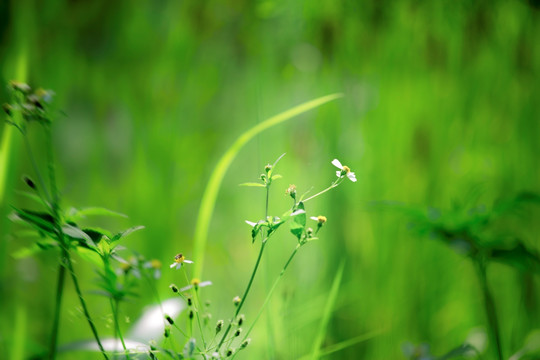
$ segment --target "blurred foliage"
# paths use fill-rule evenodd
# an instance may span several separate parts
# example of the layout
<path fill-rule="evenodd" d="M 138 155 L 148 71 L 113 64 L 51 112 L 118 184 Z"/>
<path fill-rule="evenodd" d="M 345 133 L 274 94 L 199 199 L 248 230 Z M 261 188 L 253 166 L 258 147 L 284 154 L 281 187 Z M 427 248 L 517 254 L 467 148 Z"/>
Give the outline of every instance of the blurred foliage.
<path fill-rule="evenodd" d="M 369 211 L 368 202 L 386 200 L 424 208 L 450 209 L 457 199 L 467 199 L 474 188 L 474 204 L 489 204 L 523 191 L 540 192 L 539 152 L 540 28 L 538 1 L 318 1 L 158 1 L 135 4 L 129 1 L 51 1 L 15 0 L 0 2 L 0 84 L 15 79 L 24 67 L 28 83 L 55 90 L 58 114 L 52 124 L 59 172 L 59 187 L 67 205 L 95 204 L 131 215 L 129 220 L 111 219 L 103 227 L 121 229 L 137 223 L 147 227 L 125 241 L 147 258 L 157 258 L 168 264 L 179 251 L 190 255 L 195 221 L 205 183 L 219 158 L 239 134 L 268 117 L 303 102 L 329 93 L 343 92 L 346 97 L 260 135 L 241 152 L 224 179 L 211 225 L 203 274 L 214 283 L 207 295 L 214 299 L 215 313 L 228 313 L 230 301 L 246 283 L 257 251 L 251 244 L 250 229 L 242 221 L 264 216 L 264 200 L 257 190 L 236 185 L 254 179 L 265 164 L 286 151 L 280 166 L 282 193 L 272 193 L 270 208 L 283 210 L 290 201 L 284 191 L 294 181 L 299 193 L 328 186 L 334 178 L 333 158 L 339 158 L 355 171 L 358 182 L 310 205 L 328 217 L 324 240 L 310 244 L 292 265 L 266 316 L 253 333 L 250 349 L 238 358 L 297 358 L 310 352 L 338 263 L 347 260 L 341 287 L 322 349 L 378 329 L 382 334 L 333 354 L 332 358 L 394 359 L 402 357 L 401 343 L 430 343 L 433 354 L 444 354 L 462 342 L 471 329 L 486 323 L 472 265 L 440 242 L 428 241 L 407 230 L 409 221 L 394 213 Z M 45 254 L 35 259 L 12 259 L 11 254 L 30 244 L 17 236 L 7 217 L 11 205 L 27 209 L 31 200 L 15 195 L 23 186 L 21 174 L 32 175 L 31 165 L 14 136 L 10 145 L 8 169 L 0 216 L 0 353 L 14 355 L 16 346 L 28 355 L 47 343 L 53 306 L 54 257 Z M 540 324 L 538 277 L 495 264 L 487 272 L 498 305 L 503 345 L 507 357 L 522 348 L 528 334 Z M 275 237 L 245 319 L 255 314 L 277 272 L 295 243 L 289 237 Z M 512 217 L 500 222 L 493 234 L 500 238 L 512 233 L 532 253 L 540 252 L 538 209 L 529 209 L 527 225 Z M 59 343 L 90 338 L 75 297 L 66 296 Z M 112 334 L 106 301 L 88 294 L 98 327 Z M 138 318 L 143 305 L 153 302 L 152 293 L 142 288 L 138 300 L 125 305 L 125 317 Z M 180 281 L 174 272 L 164 272 L 161 282 L 162 299 L 169 294 L 168 284 Z M 97 276 L 82 261 L 76 265 L 87 285 Z M 0 124 L 1 144 L 6 144 L 7 126 Z M 7 91 L 0 86 L 0 102 L 7 102 Z M 33 143 L 44 140 L 31 133 Z"/>

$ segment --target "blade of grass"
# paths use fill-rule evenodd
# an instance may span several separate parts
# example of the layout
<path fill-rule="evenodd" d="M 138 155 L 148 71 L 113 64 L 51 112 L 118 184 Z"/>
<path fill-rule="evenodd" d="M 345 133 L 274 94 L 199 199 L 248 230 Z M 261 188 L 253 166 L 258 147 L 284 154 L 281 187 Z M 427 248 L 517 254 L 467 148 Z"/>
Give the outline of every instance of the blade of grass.
<path fill-rule="evenodd" d="M 288 120 L 294 117 L 343 96 L 337 93 L 318 98 L 304 103 L 265 120 L 240 135 L 229 149 L 225 153 L 218 162 L 211 175 L 203 194 L 195 228 L 194 241 L 193 257 L 195 261 L 194 268 L 194 277 L 201 278 L 204 261 L 204 250 L 206 246 L 209 225 L 213 212 L 219 189 L 226 172 L 234 159 L 244 145 L 254 137 L 265 130 Z"/>
<path fill-rule="evenodd" d="M 316 360 L 320 358 L 321 354 L 321 346 L 324 339 L 326 335 L 327 328 L 333 311 L 339 290 L 343 273 L 345 263 L 346 262 L 342 261 L 338 270 L 335 275 L 331 290 L 328 296 L 328 300 L 325 307 L 319 330 L 314 343 L 313 351 L 311 357 L 312 360 Z"/>
<path fill-rule="evenodd" d="M 321 357 L 330 355 L 336 352 L 340 351 L 357 344 L 361 342 L 369 340 L 382 333 L 382 330 L 376 330 L 344 341 L 327 347 L 320 350 L 319 355 Z M 310 355 L 306 355 L 298 360 L 310 360 Z"/>

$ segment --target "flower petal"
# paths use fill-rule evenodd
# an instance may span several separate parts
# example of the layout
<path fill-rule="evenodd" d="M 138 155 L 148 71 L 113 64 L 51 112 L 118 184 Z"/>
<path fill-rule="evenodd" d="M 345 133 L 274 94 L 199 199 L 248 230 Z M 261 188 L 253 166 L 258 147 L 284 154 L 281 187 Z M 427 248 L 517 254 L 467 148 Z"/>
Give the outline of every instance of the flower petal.
<path fill-rule="evenodd" d="M 297 210 L 292 213 L 291 212 L 291 216 L 294 216 L 305 213 L 307 212 L 303 209 L 299 209 Z"/>
<path fill-rule="evenodd" d="M 176 262 L 175 262 L 171 264 L 170 267 L 171 268 L 175 267 L 177 264 Z"/>
<path fill-rule="evenodd" d="M 343 167 L 341 163 L 338 159 L 334 159 L 332 162 L 332 164 L 340 169 L 343 169 Z"/>
<path fill-rule="evenodd" d="M 343 177 L 341 175 L 341 171 L 336 171 L 336 175 L 338 178 Z"/>
<path fill-rule="evenodd" d="M 210 281 L 204 281 L 200 283 L 199 286 L 199 287 L 203 287 L 207 286 L 212 285 L 212 282 Z"/>
<path fill-rule="evenodd" d="M 349 172 L 348 174 L 347 172 L 347 176 L 352 182 L 356 182 L 357 180 L 355 176 L 355 173 L 353 172 Z"/>
<path fill-rule="evenodd" d="M 253 227 L 257 225 L 257 223 L 246 220 L 244 221 L 249 225 Z"/>
<path fill-rule="evenodd" d="M 312 216 L 312 217 L 309 218 L 316 221 L 318 221 L 318 217 L 316 217 Z"/>
<path fill-rule="evenodd" d="M 190 260 L 188 260 L 187 259 L 182 262 L 186 263 L 190 263 L 190 264 L 194 262 Z"/>

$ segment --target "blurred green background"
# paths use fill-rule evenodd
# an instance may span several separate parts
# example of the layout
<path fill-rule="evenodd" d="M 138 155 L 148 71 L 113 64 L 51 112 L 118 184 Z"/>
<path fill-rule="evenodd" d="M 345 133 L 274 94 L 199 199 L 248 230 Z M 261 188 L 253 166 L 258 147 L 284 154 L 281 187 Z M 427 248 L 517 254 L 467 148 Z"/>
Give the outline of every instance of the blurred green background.
<path fill-rule="evenodd" d="M 521 190 L 540 191 L 540 45 L 539 5 L 537 1 L 243 1 L 61 1 L 6 0 L 0 3 L 0 40 L 1 84 L 16 79 L 56 91 L 55 107 L 62 110 L 54 121 L 55 149 L 64 206 L 102 206 L 130 215 L 128 220 L 106 220 L 116 230 L 143 224 L 147 228 L 126 240 L 123 244 L 165 264 L 159 286 L 163 298 L 170 297 L 169 283 L 182 283 L 182 277 L 166 267 L 178 251 L 191 258 L 194 227 L 202 193 L 214 165 L 239 134 L 268 117 L 313 98 L 338 91 L 346 96 L 260 134 L 242 150 L 225 177 L 211 224 L 203 277 L 215 284 L 204 291 L 212 301 L 214 320 L 230 317 L 231 299 L 244 289 L 259 247 L 252 245 L 246 219 L 254 221 L 264 216 L 264 193 L 261 189 L 238 187 L 239 182 L 256 181 L 265 164 L 286 153 L 277 170 L 283 176 L 271 192 L 270 212 L 280 216 L 290 204 L 284 190 L 294 182 L 300 192 L 327 187 L 336 175 L 330 160 L 338 158 L 357 173 L 358 183 L 348 183 L 307 205 L 309 215 L 325 214 L 329 220 L 318 241 L 302 248 L 253 335 L 253 342 L 240 359 L 295 359 L 310 353 L 335 273 L 342 259 L 347 261 L 343 281 L 324 347 L 377 330 L 378 334 L 329 357 L 347 359 L 401 359 L 401 344 L 427 342 L 438 355 L 464 342 L 472 329 L 486 327 L 482 298 L 472 263 L 434 239 L 418 237 L 408 229 L 408 219 L 391 211 L 371 211 L 373 201 L 397 201 L 423 208 L 449 208 L 457 201 L 470 201 L 488 206 Z M 1 123 L 0 134 L 9 157 L 3 193 L 0 224 L 0 354 L 29 356 L 47 345 L 53 312 L 56 259 L 53 253 L 16 261 L 9 255 L 30 242 L 12 236 L 16 229 L 7 219 L 10 204 L 24 204 L 14 191 L 23 189 L 22 174 L 33 175 L 19 136 Z M 497 299 L 505 358 L 517 351 L 540 320 L 537 276 L 524 288 L 523 275 L 509 267 L 494 265 L 487 271 Z M 296 243 L 285 229 L 273 239 L 245 312 L 248 320 L 254 316 L 269 287 Z M 69 280 L 60 330 L 60 344 L 91 337 Z M 102 297 L 87 294 L 101 334 L 112 334 L 108 304 Z M 508 231 L 518 231 L 537 251 L 540 222 L 537 215 Z M 136 300 L 124 306 L 124 315 L 134 321 L 153 298 L 143 285 Z M 93 268 L 80 260 L 76 264 L 86 293 L 95 289 Z M 0 87 L 0 100 L 7 101 L 6 88 Z"/>

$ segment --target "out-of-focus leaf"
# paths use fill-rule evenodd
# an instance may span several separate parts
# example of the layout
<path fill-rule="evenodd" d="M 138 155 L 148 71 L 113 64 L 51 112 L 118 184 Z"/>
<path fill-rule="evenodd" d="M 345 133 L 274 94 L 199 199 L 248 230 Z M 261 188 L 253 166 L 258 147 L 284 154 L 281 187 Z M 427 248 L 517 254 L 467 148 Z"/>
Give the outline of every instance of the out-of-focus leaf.
<path fill-rule="evenodd" d="M 77 247 L 77 251 L 80 256 L 80 257 L 89 262 L 98 268 L 102 267 L 102 260 L 99 254 L 97 253 L 93 250 L 87 248 L 81 247 Z"/>
<path fill-rule="evenodd" d="M 38 212 L 30 210 L 20 209 L 14 208 L 14 213 L 10 217 L 11 220 L 16 221 L 21 221 L 31 226 L 37 230 L 42 231 L 50 235 L 50 236 L 54 236 L 55 229 L 54 228 L 54 218 L 50 214 L 43 212 Z"/>
<path fill-rule="evenodd" d="M 305 212 L 305 208 L 303 202 L 299 202 L 295 211 L 291 216 L 292 220 L 290 224 L 290 232 L 294 235 L 300 240 L 305 230 L 306 222 L 307 220 L 307 216 Z"/>
<path fill-rule="evenodd" d="M 105 208 L 97 207 L 89 207 L 81 209 L 71 208 L 67 211 L 66 216 L 66 221 L 77 222 L 84 218 L 88 216 L 101 216 L 120 217 L 127 218 L 127 215 L 117 212 Z"/>
<path fill-rule="evenodd" d="M 144 226 L 134 226 L 124 231 L 114 235 L 111 239 L 112 243 L 113 242 L 117 241 L 123 238 L 128 236 L 134 232 L 138 231 L 139 230 L 144 229 Z"/>
<path fill-rule="evenodd" d="M 254 187 L 263 187 L 264 189 L 265 185 L 264 184 L 251 182 L 245 182 L 247 183 L 243 183 L 239 184 L 239 186 Z"/>
<path fill-rule="evenodd" d="M 94 248 L 97 246 L 90 236 L 81 229 L 75 226 L 69 224 L 65 224 L 62 228 L 62 231 L 67 235 L 75 239 L 81 239 L 85 241 L 86 245 L 92 248 Z"/>
<path fill-rule="evenodd" d="M 22 248 L 14 252 L 12 255 L 15 259 L 20 259 L 30 257 L 38 253 L 57 247 L 56 241 L 52 240 L 45 240 L 32 244 L 31 246 Z"/>
<path fill-rule="evenodd" d="M 468 344 L 463 344 L 458 347 L 453 349 L 444 355 L 442 356 L 437 358 L 437 360 L 444 360 L 465 356 L 471 354 L 475 354 L 478 352 L 477 351 L 472 345 Z"/>
<path fill-rule="evenodd" d="M 29 192 L 25 191 L 16 191 L 17 194 L 25 197 L 36 202 L 41 205 L 45 206 L 46 207 L 48 206 L 39 196 L 34 193 Z"/>
<path fill-rule="evenodd" d="M 509 360 L 536 359 L 540 358 L 540 330 L 536 329 L 531 332 L 526 338 L 524 346 L 518 351 L 509 358 Z"/>
<path fill-rule="evenodd" d="M 494 249 L 491 253 L 491 258 L 496 261 L 503 263 L 518 269 L 518 270 L 530 272 L 540 273 L 540 257 L 526 248 L 520 241 L 516 246 L 510 249 Z"/>

